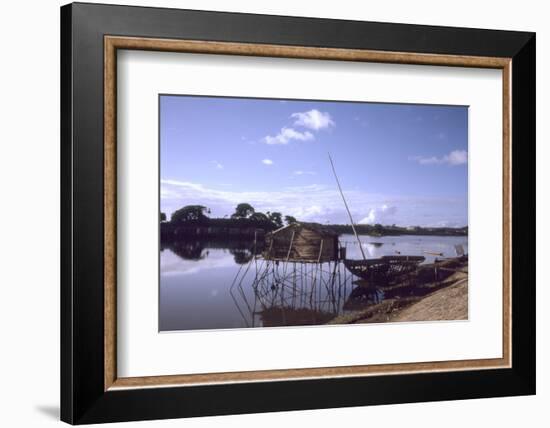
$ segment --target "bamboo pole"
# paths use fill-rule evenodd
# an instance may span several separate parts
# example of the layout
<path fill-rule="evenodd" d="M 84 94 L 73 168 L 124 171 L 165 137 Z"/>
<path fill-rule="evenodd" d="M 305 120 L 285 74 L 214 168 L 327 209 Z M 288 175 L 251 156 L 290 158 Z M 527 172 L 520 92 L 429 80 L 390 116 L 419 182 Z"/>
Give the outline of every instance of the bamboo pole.
<path fill-rule="evenodd" d="M 292 250 L 292 247 L 295 235 L 295 231 L 293 231 L 292 234 L 289 247 L 286 258 L 286 262 L 290 261 L 289 260 L 290 255 Z"/>
<path fill-rule="evenodd" d="M 322 255 L 324 239 L 321 239 L 320 247 L 317 263 L 320 263 Z"/>
<path fill-rule="evenodd" d="M 345 198 L 336 172 L 332 158 L 331 157 L 329 152 L 328 154 L 329 160 L 331 164 L 332 170 L 340 193 L 344 203 L 346 209 L 349 216 L 353 232 L 358 242 L 360 250 L 364 260 L 366 260 L 366 257 L 360 240 L 356 230 L 352 216 Z"/>

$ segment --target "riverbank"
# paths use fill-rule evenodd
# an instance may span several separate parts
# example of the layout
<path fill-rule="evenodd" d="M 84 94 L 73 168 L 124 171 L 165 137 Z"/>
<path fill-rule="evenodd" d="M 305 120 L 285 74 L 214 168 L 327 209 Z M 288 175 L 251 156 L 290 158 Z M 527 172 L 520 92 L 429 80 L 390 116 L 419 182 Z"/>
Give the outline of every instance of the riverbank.
<path fill-rule="evenodd" d="M 428 320 L 468 320 L 468 281 L 466 279 L 458 281 L 454 284 L 444 289 L 439 290 L 404 309 L 393 318 L 392 321 L 400 322 L 404 322 Z"/>
<path fill-rule="evenodd" d="M 258 220 L 250 218 L 205 218 L 200 220 L 178 221 L 180 222 L 166 221 L 160 222 L 160 234 L 162 242 L 172 242 L 190 239 L 210 239 L 215 238 L 219 239 L 262 240 L 265 234 L 280 228 L 282 224 L 276 224 L 267 220 Z M 426 227 L 411 227 L 372 225 L 355 224 L 355 230 L 358 235 L 373 237 L 396 236 L 425 236 L 458 237 L 468 237 L 468 228 Z M 351 225 L 328 224 L 324 225 L 313 223 L 299 222 L 303 225 L 332 232 L 336 235 L 341 236 L 347 234 L 351 235 L 355 233 Z"/>
<path fill-rule="evenodd" d="M 426 266 L 417 273 L 414 286 L 410 279 L 384 291 L 392 297 L 366 309 L 345 314 L 330 321 L 329 324 L 348 324 L 425 321 L 452 320 L 468 320 L 468 267 L 467 260 L 455 260 L 441 263 L 438 268 L 439 272 L 435 273 L 435 265 Z M 435 276 L 444 277 L 444 279 L 435 280 Z"/>

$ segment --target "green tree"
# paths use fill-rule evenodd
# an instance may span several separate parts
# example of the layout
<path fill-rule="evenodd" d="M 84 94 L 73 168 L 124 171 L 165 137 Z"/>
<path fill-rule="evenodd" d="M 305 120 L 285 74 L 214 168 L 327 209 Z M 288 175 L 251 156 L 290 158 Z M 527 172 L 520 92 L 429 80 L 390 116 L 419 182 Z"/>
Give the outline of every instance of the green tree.
<path fill-rule="evenodd" d="M 239 203 L 235 209 L 235 213 L 231 215 L 231 218 L 235 219 L 244 218 L 249 218 L 255 211 L 253 207 L 250 204 L 246 203 Z"/>
<path fill-rule="evenodd" d="M 288 225 L 292 224 L 297 223 L 297 219 L 295 217 L 288 215 L 287 214 L 284 218 L 285 221 L 287 225 Z"/>
<path fill-rule="evenodd" d="M 267 215 L 270 221 L 278 228 L 283 226 L 282 215 L 280 212 L 267 212 Z"/>
<path fill-rule="evenodd" d="M 375 224 L 374 227 L 374 232 L 378 235 L 382 235 L 384 231 L 384 227 L 380 224 Z"/>
<path fill-rule="evenodd" d="M 165 222 L 167 219 L 166 214 L 163 212 L 161 212 L 160 215 L 160 220 L 161 222 Z"/>
<path fill-rule="evenodd" d="M 175 223 L 194 222 L 202 222 L 208 218 L 205 214 L 205 212 L 209 212 L 205 206 L 199 205 L 188 205 L 173 212 L 171 218 L 171 222 Z"/>
<path fill-rule="evenodd" d="M 265 222 L 269 221 L 269 218 L 263 213 L 259 212 L 255 212 L 248 218 L 251 220 L 257 222 Z"/>

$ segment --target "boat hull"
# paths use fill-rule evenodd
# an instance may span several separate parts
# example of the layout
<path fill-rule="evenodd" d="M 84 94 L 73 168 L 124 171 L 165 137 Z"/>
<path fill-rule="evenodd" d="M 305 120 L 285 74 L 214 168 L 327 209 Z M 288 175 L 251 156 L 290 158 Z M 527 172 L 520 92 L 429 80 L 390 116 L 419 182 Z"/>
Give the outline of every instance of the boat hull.
<path fill-rule="evenodd" d="M 344 259 L 344 266 L 353 274 L 367 281 L 385 283 L 389 282 L 396 277 L 415 271 L 420 263 L 426 260 L 424 256 L 384 256 L 377 259 L 358 260 Z"/>

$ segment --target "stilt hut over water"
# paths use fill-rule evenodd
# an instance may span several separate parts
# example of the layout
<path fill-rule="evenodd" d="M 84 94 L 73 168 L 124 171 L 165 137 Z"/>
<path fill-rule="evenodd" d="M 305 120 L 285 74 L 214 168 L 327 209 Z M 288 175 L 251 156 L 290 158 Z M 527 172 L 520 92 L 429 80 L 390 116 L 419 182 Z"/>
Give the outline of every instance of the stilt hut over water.
<path fill-rule="evenodd" d="M 265 259 L 281 261 L 321 263 L 338 260 L 338 235 L 329 229 L 325 228 L 321 225 L 308 223 L 294 223 L 265 234 L 265 251 L 263 255 Z"/>

